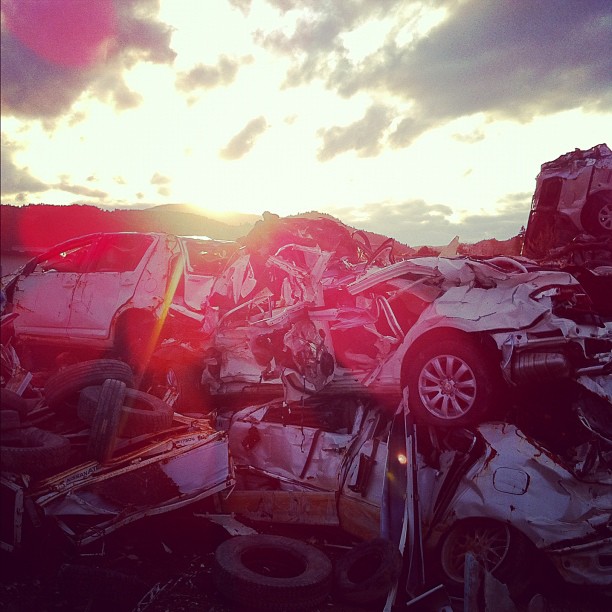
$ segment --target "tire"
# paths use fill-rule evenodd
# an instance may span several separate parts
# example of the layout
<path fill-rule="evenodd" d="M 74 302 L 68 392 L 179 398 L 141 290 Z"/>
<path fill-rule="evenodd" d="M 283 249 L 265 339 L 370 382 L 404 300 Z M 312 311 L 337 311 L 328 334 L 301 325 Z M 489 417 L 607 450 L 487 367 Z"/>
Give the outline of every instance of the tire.
<path fill-rule="evenodd" d="M 44 394 L 49 406 L 57 412 L 68 412 L 71 406 L 76 406 L 78 399 L 78 393 L 85 387 L 95 385 L 102 385 L 106 379 L 112 379 L 122 381 L 128 387 L 134 387 L 134 378 L 132 370 L 129 365 L 119 360 L 107 359 L 84 361 L 84 362 L 68 366 L 50 377 L 44 387 Z"/>
<path fill-rule="evenodd" d="M 259 534 L 234 537 L 225 541 L 216 549 L 213 570 L 213 579 L 218 590 L 233 603 L 243 608 L 271 611 L 298 610 L 309 610 L 324 602 L 331 590 L 332 566 L 328 557 L 316 548 L 303 542 L 285 537 Z"/>
<path fill-rule="evenodd" d="M 24 473 L 32 475 L 38 475 L 59 470 L 67 464 L 70 452 L 70 442 L 66 437 L 34 427 L 30 427 L 21 430 L 19 438 L 11 441 L 4 441 L 0 447 L 0 465 L 2 470 L 17 473 Z"/>
<path fill-rule="evenodd" d="M 126 389 L 125 401 L 122 407 L 120 424 L 118 433 L 119 437 L 133 437 L 149 433 L 153 433 L 167 429 L 172 425 L 174 413 L 173 409 L 161 399 L 147 393 L 133 389 Z M 84 388 L 80 393 L 77 411 L 80 419 L 91 425 L 95 418 L 98 408 L 102 387 L 98 386 L 92 386 Z"/>
<path fill-rule="evenodd" d="M 590 233 L 595 236 L 612 236 L 612 192 L 599 192 L 594 194 L 589 197 L 585 205 L 584 220 L 583 224 Z"/>
<path fill-rule="evenodd" d="M 492 356 L 480 346 L 469 335 L 455 332 L 442 339 L 420 345 L 416 351 L 409 352 L 404 363 L 405 380 L 409 391 L 409 406 L 418 421 L 441 427 L 473 425 L 480 422 L 488 411 L 495 405 L 495 397 L 501 382 L 499 373 L 494 370 Z"/>
<path fill-rule="evenodd" d="M 126 393 L 126 386 L 122 381 L 109 379 L 102 386 L 96 412 L 91 427 L 87 453 L 89 458 L 94 459 L 102 463 L 108 462 L 112 457 L 115 447 L 121 422 L 122 408 Z"/>
<path fill-rule="evenodd" d="M 10 390 L 5 388 L 0 388 L 0 405 L 3 410 L 17 411 L 22 418 L 26 416 L 29 410 L 29 406 L 27 400 Z"/>
<path fill-rule="evenodd" d="M 473 519 L 457 523 L 444 538 L 439 549 L 438 561 L 442 580 L 451 592 L 462 593 L 464 586 L 464 576 L 465 556 L 467 552 L 472 552 L 481 565 L 497 579 L 506 585 L 513 600 L 522 596 L 531 588 L 533 570 L 532 562 L 534 554 L 530 543 L 524 535 L 508 525 L 487 519 Z"/>
<path fill-rule="evenodd" d="M 334 569 L 334 594 L 341 601 L 348 604 L 363 605 L 373 604 L 386 596 L 400 575 L 402 561 L 400 553 L 390 540 L 380 538 L 358 544 L 336 562 Z"/>

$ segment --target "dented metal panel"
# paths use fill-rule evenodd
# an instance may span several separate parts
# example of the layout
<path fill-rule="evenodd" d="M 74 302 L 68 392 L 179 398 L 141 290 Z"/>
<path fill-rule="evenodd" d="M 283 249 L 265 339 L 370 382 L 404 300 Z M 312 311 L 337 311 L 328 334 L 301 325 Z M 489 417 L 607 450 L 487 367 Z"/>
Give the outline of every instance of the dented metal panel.
<path fill-rule="evenodd" d="M 612 475 L 609 469 L 598 470 L 595 480 L 582 480 L 569 470 L 564 461 L 524 434 L 513 425 L 505 423 L 490 423 L 479 426 L 478 431 L 485 441 L 486 449 L 481 459 L 465 472 L 452 499 L 447 501 L 445 514 L 433 528 L 430 545 L 434 544 L 442 533 L 457 521 L 481 517 L 511 524 L 518 529 L 555 562 L 556 567 L 565 580 L 581 584 L 609 584 L 612 577 L 612 565 L 609 561 L 612 550 Z"/>
<path fill-rule="evenodd" d="M 152 437 L 146 444 L 135 445 L 127 440 L 120 442 L 112 459 L 104 464 L 92 461 L 75 465 L 59 473 L 41 480 L 32 480 L 25 476 L 19 484 L 17 475 L 7 475 L 8 481 L 40 517 L 55 522 L 76 547 L 84 546 L 99 539 L 123 526 L 146 516 L 167 512 L 213 495 L 234 485 L 234 473 L 229 455 L 227 435 L 213 430 L 205 421 L 191 421 L 190 430 Z"/>

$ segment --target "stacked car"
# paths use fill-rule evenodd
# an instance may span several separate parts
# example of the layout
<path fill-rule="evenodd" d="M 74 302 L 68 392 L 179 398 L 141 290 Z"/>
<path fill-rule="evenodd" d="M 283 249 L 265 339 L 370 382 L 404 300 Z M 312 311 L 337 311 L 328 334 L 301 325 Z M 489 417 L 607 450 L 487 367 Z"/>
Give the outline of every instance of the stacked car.
<path fill-rule="evenodd" d="M 409 598 L 443 581 L 450 590 L 462 589 L 469 553 L 517 598 L 524 597 L 535 574 L 526 561 L 546 560 L 567 583 L 605 587 L 612 581 L 612 316 L 607 295 L 611 279 L 604 262 L 588 267 L 575 260 L 561 265 L 515 256 L 405 257 L 391 239 L 376 243 L 328 218 L 279 219 L 269 216 L 238 244 L 160 235 L 99 235 L 59 246 L 6 279 L 7 311 L 15 314 L 15 352 L 31 359 L 3 381 L 17 409 L 3 410 L 2 483 L 12 494 L 15 517 L 26 499 L 41 517 L 51 518 L 76 543 L 88 543 L 143 515 L 171 510 L 235 485 L 221 510 L 272 524 L 309 524 L 336 527 L 358 539 L 375 541 L 381 534 L 405 559 L 396 598 Z M 39 347 L 55 347 L 43 369 L 25 376 Z M 123 245 L 122 257 L 111 263 L 111 247 Z M 7 546 L 18 546 L 17 528 Z"/>

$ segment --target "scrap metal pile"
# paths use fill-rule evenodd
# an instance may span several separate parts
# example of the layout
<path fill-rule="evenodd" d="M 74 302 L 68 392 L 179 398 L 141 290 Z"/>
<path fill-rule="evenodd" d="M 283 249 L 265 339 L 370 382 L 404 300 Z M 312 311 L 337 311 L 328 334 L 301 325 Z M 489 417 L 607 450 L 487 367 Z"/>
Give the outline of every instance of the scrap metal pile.
<path fill-rule="evenodd" d="M 218 513 L 235 513 L 254 522 L 334 526 L 367 544 L 383 536 L 404 559 L 383 585 L 344 584 L 344 601 L 377 602 L 391 588 L 397 601 L 420 595 L 441 581 L 451 592 L 463 589 L 468 552 L 518 600 L 528 592 L 536 560 L 546 560 L 567 583 L 608 588 L 612 580 L 612 262 L 601 245 L 611 238 L 600 234 L 596 259 L 553 261 L 503 255 L 492 257 L 404 257 L 391 238 L 373 246 L 364 232 L 353 233 L 332 218 L 281 218 L 267 214 L 239 244 L 154 234 L 96 235 L 58 246 L 2 281 L 7 303 L 2 315 L 15 331 L 2 339 L 2 486 L 15 524 L 2 535 L 2 547 L 10 551 L 23 545 L 31 528 L 53 520 L 78 548 L 140 517 L 209 498 Z M 121 245 L 125 255 L 114 263 L 106 251 Z M 322 576 L 313 605 L 330 580 Z M 605 205 L 587 218 L 604 219 Z M 219 565 L 220 584 L 232 577 Z"/>

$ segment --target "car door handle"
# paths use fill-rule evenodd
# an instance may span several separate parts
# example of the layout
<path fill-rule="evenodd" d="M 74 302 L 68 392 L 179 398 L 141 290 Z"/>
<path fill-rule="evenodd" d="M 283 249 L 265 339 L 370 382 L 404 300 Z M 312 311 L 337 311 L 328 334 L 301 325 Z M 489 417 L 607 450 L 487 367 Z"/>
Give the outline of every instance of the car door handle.
<path fill-rule="evenodd" d="M 62 287 L 67 288 L 72 288 L 76 286 L 76 280 L 74 279 L 65 279 L 62 283 Z"/>

